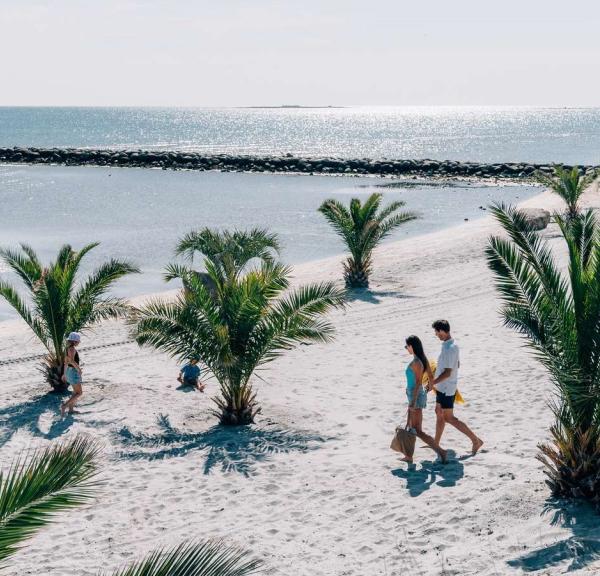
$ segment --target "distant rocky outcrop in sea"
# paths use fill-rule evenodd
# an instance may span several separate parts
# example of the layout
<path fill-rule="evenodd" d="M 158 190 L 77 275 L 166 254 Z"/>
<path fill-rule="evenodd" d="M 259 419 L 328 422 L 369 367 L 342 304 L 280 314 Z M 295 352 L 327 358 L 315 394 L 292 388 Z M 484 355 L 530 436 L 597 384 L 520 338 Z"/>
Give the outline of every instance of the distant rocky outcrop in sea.
<path fill-rule="evenodd" d="M 121 150 L 103 149 L 13 147 L 0 149 L 0 163 L 51 164 L 81 166 L 85 165 L 174 169 L 285 173 L 364 175 L 442 177 L 464 177 L 506 179 L 531 178 L 535 171 L 552 172 L 552 165 L 517 162 L 507 163 L 482 163 L 432 160 L 428 159 L 349 159 L 333 157 L 299 157 L 289 153 L 279 156 L 233 155 L 178 151 Z M 590 173 L 599 168 L 594 166 L 582 166 L 581 171 Z"/>

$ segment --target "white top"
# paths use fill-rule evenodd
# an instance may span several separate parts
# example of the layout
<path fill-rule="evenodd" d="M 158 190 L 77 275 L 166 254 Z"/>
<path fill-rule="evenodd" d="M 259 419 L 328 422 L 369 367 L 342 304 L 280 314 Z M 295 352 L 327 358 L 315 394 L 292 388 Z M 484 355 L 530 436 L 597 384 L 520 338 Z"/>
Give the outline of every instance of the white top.
<path fill-rule="evenodd" d="M 450 396 L 456 394 L 459 364 L 459 347 L 452 338 L 442 343 L 442 349 L 437 364 L 435 375 L 436 378 L 442 374 L 446 368 L 452 369 L 449 377 L 436 385 L 436 390 Z"/>

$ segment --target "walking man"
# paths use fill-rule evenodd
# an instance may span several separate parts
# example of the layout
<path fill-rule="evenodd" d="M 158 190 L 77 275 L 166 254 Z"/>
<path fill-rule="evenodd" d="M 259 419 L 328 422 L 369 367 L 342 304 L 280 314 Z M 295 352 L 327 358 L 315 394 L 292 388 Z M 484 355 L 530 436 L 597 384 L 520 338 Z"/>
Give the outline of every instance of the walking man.
<path fill-rule="evenodd" d="M 442 349 L 438 361 L 433 383 L 428 385 L 436 388 L 436 423 L 435 444 L 439 445 L 446 423 L 450 424 L 469 438 L 472 443 L 472 453 L 476 454 L 483 444 L 482 440 L 463 422 L 453 415 L 454 402 L 457 388 L 458 374 L 460 363 L 458 346 L 450 334 L 450 326 L 448 320 L 436 320 L 432 325 L 436 335 L 442 342 Z"/>

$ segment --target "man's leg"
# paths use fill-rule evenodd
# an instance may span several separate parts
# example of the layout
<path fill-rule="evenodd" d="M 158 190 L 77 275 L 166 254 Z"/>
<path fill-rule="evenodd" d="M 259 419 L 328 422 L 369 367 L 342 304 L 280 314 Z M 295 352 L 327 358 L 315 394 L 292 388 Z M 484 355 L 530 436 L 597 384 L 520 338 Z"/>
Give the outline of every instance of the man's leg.
<path fill-rule="evenodd" d="M 436 430 L 434 439 L 436 444 L 439 445 L 441 440 L 442 435 L 444 430 L 446 421 L 444 417 L 444 412 L 440 404 L 441 403 L 436 403 L 435 411 L 436 417 Z"/>
<path fill-rule="evenodd" d="M 472 450 L 475 454 L 483 444 L 483 441 L 473 433 L 471 429 L 463 422 L 456 417 L 453 413 L 453 409 L 443 409 L 443 417 L 446 423 L 450 424 L 458 430 L 464 434 L 471 440 L 473 445 Z"/>
<path fill-rule="evenodd" d="M 439 455 L 442 461 L 446 463 L 447 457 L 447 452 L 439 446 L 439 444 L 435 443 L 434 438 L 433 438 L 422 430 L 422 410 L 421 409 L 413 411 L 413 415 L 412 425 L 416 430 L 417 436 L 422 440 Z"/>

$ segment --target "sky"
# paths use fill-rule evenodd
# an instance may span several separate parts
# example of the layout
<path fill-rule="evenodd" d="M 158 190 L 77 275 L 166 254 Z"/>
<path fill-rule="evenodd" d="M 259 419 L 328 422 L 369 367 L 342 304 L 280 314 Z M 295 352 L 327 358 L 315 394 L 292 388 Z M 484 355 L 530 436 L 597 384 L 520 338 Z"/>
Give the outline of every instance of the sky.
<path fill-rule="evenodd" d="M 330 105 L 501 105 L 600 106 L 600 3 L 596 0 L 305 0 L 150 0 L 54 1 L 0 0 L 0 52 L 4 55 L 0 69 L 0 105 L 161 106 Z"/>

